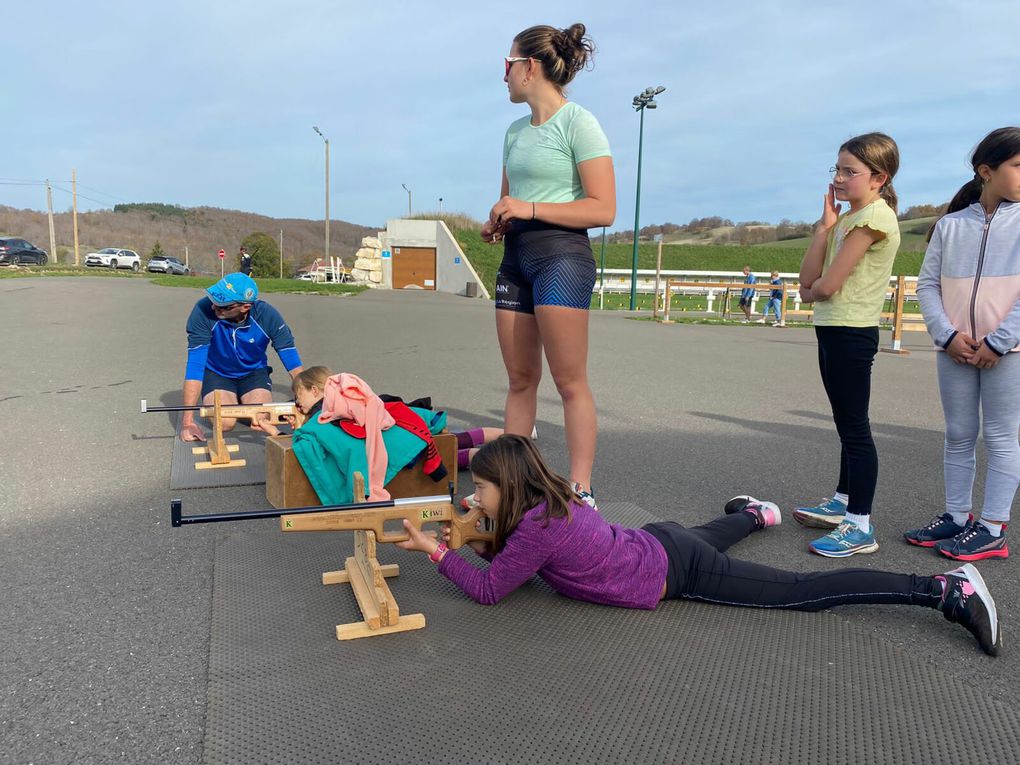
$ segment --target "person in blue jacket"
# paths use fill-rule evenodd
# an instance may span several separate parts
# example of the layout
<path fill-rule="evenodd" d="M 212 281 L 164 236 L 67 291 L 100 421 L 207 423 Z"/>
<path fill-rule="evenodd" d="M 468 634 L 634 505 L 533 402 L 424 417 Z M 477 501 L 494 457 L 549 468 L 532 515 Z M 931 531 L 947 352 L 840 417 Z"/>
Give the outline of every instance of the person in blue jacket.
<path fill-rule="evenodd" d="M 219 390 L 221 404 L 258 404 L 272 402 L 270 372 L 266 350 L 271 343 L 293 379 L 303 370 L 293 335 L 279 311 L 259 298 L 258 286 L 250 276 L 238 272 L 229 274 L 206 290 L 206 295 L 195 304 L 187 321 L 188 350 L 183 393 L 183 405 L 196 406 L 200 398 L 206 406 L 212 406 L 215 392 Z M 194 419 L 194 411 L 184 411 L 180 435 L 183 441 L 205 441 L 205 435 Z M 237 420 L 224 418 L 223 430 L 232 429 Z M 272 426 L 261 426 L 253 419 L 252 426 L 257 429 L 266 429 Z"/>

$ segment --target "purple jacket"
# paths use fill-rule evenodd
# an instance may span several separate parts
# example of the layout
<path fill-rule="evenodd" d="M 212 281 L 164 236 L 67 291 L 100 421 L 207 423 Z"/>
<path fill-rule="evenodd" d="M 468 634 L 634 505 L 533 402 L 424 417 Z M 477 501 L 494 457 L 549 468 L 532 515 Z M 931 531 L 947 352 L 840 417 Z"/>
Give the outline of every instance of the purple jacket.
<path fill-rule="evenodd" d="M 544 503 L 530 510 L 507 540 L 503 550 L 493 558 L 487 569 L 481 570 L 456 554 L 445 554 L 438 570 L 478 603 L 494 604 L 523 584 L 536 573 L 556 591 L 570 598 L 601 604 L 633 608 L 654 609 L 658 604 L 667 573 L 666 553 L 658 541 L 645 531 L 610 524 L 597 512 L 584 503 L 574 502 L 570 518 L 550 519 L 543 528 Z"/>

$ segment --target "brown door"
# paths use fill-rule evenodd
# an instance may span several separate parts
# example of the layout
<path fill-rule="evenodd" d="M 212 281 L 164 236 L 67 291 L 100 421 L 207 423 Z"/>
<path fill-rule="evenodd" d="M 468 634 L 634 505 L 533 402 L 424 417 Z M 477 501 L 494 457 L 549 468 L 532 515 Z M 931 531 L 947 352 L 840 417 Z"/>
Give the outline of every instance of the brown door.
<path fill-rule="evenodd" d="M 394 289 L 419 288 L 430 290 L 436 290 L 436 249 L 419 247 L 394 247 L 392 254 L 392 280 Z"/>

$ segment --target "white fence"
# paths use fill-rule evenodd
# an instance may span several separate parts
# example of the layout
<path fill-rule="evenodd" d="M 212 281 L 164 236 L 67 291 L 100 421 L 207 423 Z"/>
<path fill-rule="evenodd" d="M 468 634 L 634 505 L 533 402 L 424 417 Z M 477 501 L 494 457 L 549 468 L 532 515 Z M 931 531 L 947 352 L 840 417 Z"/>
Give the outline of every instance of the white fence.
<path fill-rule="evenodd" d="M 715 313 L 715 302 L 721 300 L 723 289 L 708 289 L 701 287 L 684 288 L 675 282 L 689 281 L 694 282 L 719 281 L 735 283 L 730 290 L 743 288 L 744 273 L 737 271 L 688 270 L 663 270 L 659 272 L 657 305 L 664 304 L 667 281 L 673 281 L 671 295 L 698 295 L 707 297 L 707 312 Z M 600 307 L 604 304 L 604 293 L 631 293 L 631 269 L 607 269 L 604 283 L 597 280 L 592 294 L 598 294 Z M 652 294 L 656 292 L 656 271 L 652 269 L 638 269 L 635 292 L 642 294 Z M 756 304 L 759 298 L 768 299 L 768 292 L 773 288 L 770 284 L 771 272 L 754 274 L 758 280 L 754 286 L 755 292 L 751 307 L 752 313 L 756 312 Z M 797 288 L 800 273 L 780 272 L 778 277 L 787 283 L 788 291 L 793 294 L 794 303 L 793 312 L 810 313 L 802 310 L 800 297 Z M 886 300 L 894 298 L 897 277 L 891 275 Z M 917 277 L 907 276 L 906 284 L 916 286 Z"/>

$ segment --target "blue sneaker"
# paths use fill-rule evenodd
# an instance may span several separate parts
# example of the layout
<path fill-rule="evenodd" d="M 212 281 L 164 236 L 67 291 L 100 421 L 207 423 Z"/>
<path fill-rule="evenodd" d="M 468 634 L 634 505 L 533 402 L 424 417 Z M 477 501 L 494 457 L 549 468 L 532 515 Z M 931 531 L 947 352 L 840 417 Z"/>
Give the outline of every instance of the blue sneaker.
<path fill-rule="evenodd" d="M 847 510 L 847 505 L 839 500 L 825 498 L 819 505 L 811 507 L 797 507 L 793 512 L 793 516 L 796 521 L 805 526 L 823 528 L 835 528 L 842 522 Z"/>
<path fill-rule="evenodd" d="M 828 534 L 810 543 L 808 548 L 817 554 L 827 557 L 843 558 L 860 553 L 873 553 L 879 549 L 873 532 L 863 532 L 856 524 L 844 520 Z"/>

